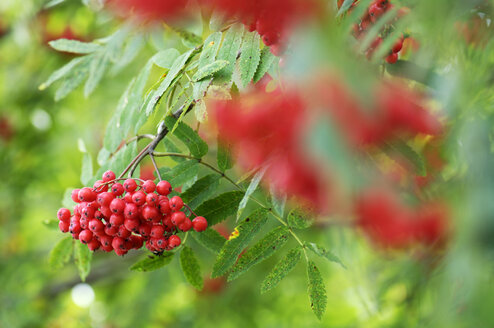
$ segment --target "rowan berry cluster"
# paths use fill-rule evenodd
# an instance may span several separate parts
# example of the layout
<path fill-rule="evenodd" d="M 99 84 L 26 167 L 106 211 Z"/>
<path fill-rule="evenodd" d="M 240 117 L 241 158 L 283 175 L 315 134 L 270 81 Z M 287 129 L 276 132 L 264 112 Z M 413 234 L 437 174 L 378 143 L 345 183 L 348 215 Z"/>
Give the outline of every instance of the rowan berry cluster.
<path fill-rule="evenodd" d="M 358 39 L 364 35 L 372 26 L 378 20 L 387 12 L 393 8 L 393 6 L 389 0 L 376 0 L 372 2 L 359 23 L 354 25 L 353 30 L 354 36 Z M 400 51 L 402 50 L 405 38 L 402 34 L 393 46 L 385 58 L 386 62 L 393 64 L 398 60 Z M 366 56 L 370 58 L 378 47 L 383 43 L 383 37 L 379 35 L 372 43 L 366 52 Z M 408 8 L 402 8 L 398 13 L 397 20 L 408 12 Z M 354 1 L 349 10 L 352 10 L 359 3 L 358 0 L 354 0 Z M 338 0 L 338 8 L 342 5 L 344 0 Z M 383 35 L 385 34 L 390 31 L 383 31 Z"/>
<path fill-rule="evenodd" d="M 156 185 L 152 180 L 126 179 L 122 185 L 115 175 L 112 171 L 106 171 L 103 175 L 101 180 L 95 182 L 93 188 L 88 187 L 72 190 L 72 200 L 78 204 L 74 206 L 72 214 L 68 208 L 60 208 L 57 214 L 59 221 L 59 228 L 64 233 L 70 232 L 74 238 L 88 245 L 89 249 L 93 251 L 101 249 L 107 252 L 114 250 L 117 255 L 124 255 L 131 249 L 140 249 L 144 244 L 147 249 L 155 253 L 173 249 L 181 244 L 181 238 L 176 234 L 180 231 L 188 231 L 192 228 L 196 231 L 203 231 L 209 225 L 204 217 L 198 216 L 191 221 L 182 210 L 187 208 L 192 215 L 193 213 L 179 196 L 167 197 L 172 191 L 171 183 L 162 180 Z M 135 180 L 141 181 L 140 186 Z"/>

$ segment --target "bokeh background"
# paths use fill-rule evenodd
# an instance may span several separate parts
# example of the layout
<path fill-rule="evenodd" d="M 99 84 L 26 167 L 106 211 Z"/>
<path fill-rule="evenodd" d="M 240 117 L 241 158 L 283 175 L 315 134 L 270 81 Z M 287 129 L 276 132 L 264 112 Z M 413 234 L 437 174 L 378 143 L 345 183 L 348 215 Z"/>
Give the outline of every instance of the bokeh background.
<path fill-rule="evenodd" d="M 451 220 L 454 232 L 446 250 L 432 257 L 406 252 L 385 252 L 376 248 L 356 230 L 344 224 L 332 224 L 333 220 L 319 220 L 309 230 L 302 233 L 303 237 L 327 246 L 344 261 L 347 269 L 326 261 L 318 262 L 325 281 L 328 298 L 327 312 L 320 322 L 310 311 L 304 266 L 300 265 L 276 288 L 261 296 L 259 292 L 260 282 L 278 259 L 279 254 L 252 269 L 241 278 L 229 283 L 222 279 L 206 279 L 204 291 L 197 292 L 185 281 L 176 258 L 168 267 L 149 273 L 130 272 L 128 268 L 142 253 L 137 252 L 121 258 L 111 254 L 96 253 L 86 285 L 82 285 L 75 265 L 71 262 L 62 269 L 52 270 L 48 264 L 50 250 L 62 237 L 54 220 L 66 189 L 80 187 L 81 154 L 78 145 L 82 139 L 94 158 L 100 149 L 106 125 L 129 81 L 157 50 L 182 46 L 179 40 L 162 31 L 150 33 L 142 50 L 129 66 L 106 75 L 97 90 L 87 99 L 80 88 L 61 101 L 54 102 L 54 89 L 40 91 L 38 87 L 55 70 L 73 58 L 71 54 L 57 53 L 46 44 L 50 40 L 67 37 L 88 41 L 108 36 L 122 23 L 100 8 L 98 1 L 52 1 L 48 8 L 45 1 L 25 0 L 1 0 L 0 5 L 0 327 L 297 327 L 494 327 L 494 293 L 492 264 L 494 245 L 494 161 L 492 153 L 492 134 L 494 106 L 494 43 L 490 26 L 477 28 L 471 23 L 472 13 L 481 1 L 442 0 L 428 1 L 401 1 L 414 7 L 411 25 L 422 46 L 413 59 L 441 76 L 426 81 L 434 86 L 434 98 L 448 120 L 451 131 L 446 147 L 449 161 L 438 187 L 451 206 Z M 297 76 L 313 69 L 323 60 L 355 80 L 375 74 L 364 59 L 351 56 L 353 47 L 335 19 L 307 27 L 294 36 L 300 46 L 287 61 L 287 74 Z M 204 274 L 210 273 L 214 257 L 206 251 L 199 251 Z M 470 34 L 461 32 L 457 24 L 473 27 L 473 33 L 486 42 L 473 42 Z M 150 82 L 159 78 L 160 71 L 155 67 Z M 233 223 L 222 228 L 229 234 L 233 229 Z"/>

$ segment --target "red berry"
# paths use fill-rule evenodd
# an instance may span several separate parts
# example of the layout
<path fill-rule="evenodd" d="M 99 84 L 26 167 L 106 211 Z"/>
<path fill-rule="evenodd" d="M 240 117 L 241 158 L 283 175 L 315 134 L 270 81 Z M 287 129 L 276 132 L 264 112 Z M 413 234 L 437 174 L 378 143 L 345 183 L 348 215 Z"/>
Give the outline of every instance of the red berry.
<path fill-rule="evenodd" d="M 174 211 L 179 211 L 183 206 L 183 201 L 179 196 L 175 196 L 171 198 L 169 202 L 170 204 L 171 209 Z"/>
<path fill-rule="evenodd" d="M 126 203 L 133 203 L 133 202 L 132 198 L 133 194 L 132 192 L 129 192 L 125 193 L 125 194 L 123 198 Z"/>
<path fill-rule="evenodd" d="M 143 205 L 146 201 L 146 194 L 142 191 L 138 190 L 140 191 L 135 192 L 132 196 L 132 200 L 135 204 L 139 206 Z"/>
<path fill-rule="evenodd" d="M 109 236 L 105 235 L 100 238 L 100 242 L 103 247 L 111 247 L 112 242 L 113 238 Z"/>
<path fill-rule="evenodd" d="M 142 237 L 146 238 L 150 236 L 151 232 L 153 226 L 151 224 L 145 223 L 141 223 L 138 229 L 139 233 Z"/>
<path fill-rule="evenodd" d="M 200 232 L 206 230 L 208 226 L 207 220 L 203 217 L 202 216 L 198 216 L 192 220 L 192 225 L 194 230 L 198 232 Z"/>
<path fill-rule="evenodd" d="M 131 234 L 131 233 L 125 226 L 125 225 L 121 225 L 118 229 L 118 230 L 116 235 L 119 237 L 124 238 L 124 239 L 129 237 Z M 125 224 L 125 220 L 124 223 Z"/>
<path fill-rule="evenodd" d="M 108 206 L 115 197 L 112 193 L 106 192 L 101 192 L 103 193 L 99 193 L 96 200 L 99 205 L 102 206 Z"/>
<path fill-rule="evenodd" d="M 136 190 L 137 186 L 137 184 L 134 179 L 130 179 L 130 178 L 126 180 L 125 181 L 123 185 L 126 191 L 129 192 L 134 192 Z"/>
<path fill-rule="evenodd" d="M 79 221 L 79 223 L 82 229 L 86 229 L 88 228 L 88 224 L 89 220 L 88 221 L 87 217 L 81 217 Z"/>
<path fill-rule="evenodd" d="M 69 232 L 70 222 L 59 221 L 59 228 L 62 233 L 66 233 Z"/>
<path fill-rule="evenodd" d="M 150 206 L 156 207 L 158 199 L 158 195 L 154 193 L 148 193 L 146 197 L 146 203 Z"/>
<path fill-rule="evenodd" d="M 91 251 L 95 251 L 99 249 L 101 245 L 99 241 L 95 238 L 94 238 L 88 243 L 87 244 L 88 247 Z"/>
<path fill-rule="evenodd" d="M 109 170 L 105 172 L 104 172 L 102 176 L 102 180 L 105 182 L 107 182 L 115 179 L 116 177 L 115 173 L 113 171 Z"/>
<path fill-rule="evenodd" d="M 78 197 L 78 192 L 79 194 L 80 189 L 74 189 L 71 194 L 71 197 L 74 202 L 79 203 L 80 201 Z"/>
<path fill-rule="evenodd" d="M 127 218 L 129 219 L 125 219 L 124 224 L 125 228 L 129 231 L 137 233 L 140 223 L 139 219 L 135 218 Z"/>
<path fill-rule="evenodd" d="M 100 220 L 96 219 L 93 219 L 89 221 L 88 228 L 93 232 L 103 231 L 105 226 Z"/>
<path fill-rule="evenodd" d="M 70 220 L 71 214 L 69 209 L 65 208 L 60 208 L 57 213 L 57 216 L 59 220 L 65 222 L 69 222 Z"/>
<path fill-rule="evenodd" d="M 109 206 L 103 206 L 100 209 L 100 211 L 103 215 L 105 218 L 108 218 L 113 214 L 110 209 Z"/>
<path fill-rule="evenodd" d="M 160 200 L 158 207 L 161 213 L 165 215 L 170 213 L 171 211 L 170 204 L 168 200 L 162 200 L 161 202 Z"/>
<path fill-rule="evenodd" d="M 155 191 L 156 187 L 155 183 L 151 180 L 147 180 L 143 183 L 142 188 L 146 193 L 151 193 Z"/>
<path fill-rule="evenodd" d="M 124 217 L 127 219 L 137 219 L 139 216 L 139 209 L 137 205 L 133 203 L 127 203 L 125 206 L 124 213 Z"/>
<path fill-rule="evenodd" d="M 80 225 L 79 221 L 73 220 L 71 220 L 69 227 L 69 232 L 72 234 L 78 234 L 80 233 L 82 229 Z"/>
<path fill-rule="evenodd" d="M 124 223 L 124 217 L 122 215 L 116 214 L 112 214 L 109 219 L 110 224 L 113 226 L 119 227 L 120 226 Z"/>
<path fill-rule="evenodd" d="M 190 230 L 192 227 L 192 221 L 188 218 L 186 218 L 182 223 L 178 225 L 178 227 L 180 230 L 185 232 Z"/>
<path fill-rule="evenodd" d="M 118 214 L 122 214 L 125 208 L 125 201 L 122 199 L 116 198 L 112 200 L 110 204 L 110 210 L 114 213 Z"/>
<path fill-rule="evenodd" d="M 119 227 L 115 226 L 107 225 L 104 230 L 105 234 L 109 236 L 113 236 L 117 235 L 118 231 L 119 231 Z"/>
<path fill-rule="evenodd" d="M 181 244 L 181 240 L 180 237 L 176 235 L 173 235 L 169 237 L 168 241 L 168 245 L 170 248 L 174 248 L 180 245 Z"/>
<path fill-rule="evenodd" d="M 124 250 L 125 248 L 125 242 L 123 238 L 119 237 L 114 237 L 112 241 L 112 245 L 113 249 L 117 250 Z"/>
<path fill-rule="evenodd" d="M 91 241 L 93 237 L 93 233 L 89 230 L 82 230 L 79 235 L 79 240 L 83 243 L 87 244 L 87 243 L 91 242 Z"/>
<path fill-rule="evenodd" d="M 386 57 L 386 62 L 390 64 L 393 64 L 397 62 L 398 58 L 398 54 L 397 53 L 394 53 L 390 54 L 390 55 Z"/>
<path fill-rule="evenodd" d="M 403 41 L 404 43 L 403 37 L 399 39 L 395 44 L 392 49 L 392 52 L 395 53 L 399 53 L 401 50 L 403 46 Z"/>
<path fill-rule="evenodd" d="M 139 236 L 133 235 L 132 234 L 129 238 L 133 249 L 140 249 L 143 245 L 143 238 Z"/>
<path fill-rule="evenodd" d="M 154 225 L 151 229 L 150 236 L 153 238 L 158 238 L 162 237 L 165 231 L 164 227 L 160 225 Z"/>
<path fill-rule="evenodd" d="M 156 187 L 156 190 L 158 194 L 166 196 L 171 193 L 172 189 L 172 187 L 170 183 L 167 181 L 163 180 L 159 182 Z"/>
<path fill-rule="evenodd" d="M 85 187 L 79 190 L 78 197 L 79 201 L 84 202 L 91 202 L 95 200 L 96 200 L 97 194 L 89 188 L 87 187 Z"/>
<path fill-rule="evenodd" d="M 171 216 L 171 222 L 176 226 L 177 226 L 181 224 L 185 221 L 186 217 L 185 213 L 181 212 L 173 212 Z"/>
<path fill-rule="evenodd" d="M 168 244 L 166 238 L 162 237 L 158 238 L 155 238 L 154 243 L 156 248 L 157 248 L 161 251 L 165 250 Z"/>
<path fill-rule="evenodd" d="M 93 188 L 96 193 L 104 192 L 108 191 L 108 186 L 106 183 L 105 185 L 103 180 L 98 180 L 93 184 Z"/>
<path fill-rule="evenodd" d="M 112 185 L 111 192 L 116 196 L 121 196 L 124 192 L 125 191 L 123 185 L 117 182 Z"/>
<path fill-rule="evenodd" d="M 142 212 L 142 217 L 147 221 L 154 221 L 160 218 L 160 214 L 157 208 L 146 205 L 146 206 L 143 207 Z"/>
<path fill-rule="evenodd" d="M 385 11 L 384 8 L 383 8 L 377 4 L 374 4 L 370 6 L 368 12 L 370 16 L 371 21 L 373 22 L 377 21 L 378 18 L 383 15 L 384 11 Z"/>

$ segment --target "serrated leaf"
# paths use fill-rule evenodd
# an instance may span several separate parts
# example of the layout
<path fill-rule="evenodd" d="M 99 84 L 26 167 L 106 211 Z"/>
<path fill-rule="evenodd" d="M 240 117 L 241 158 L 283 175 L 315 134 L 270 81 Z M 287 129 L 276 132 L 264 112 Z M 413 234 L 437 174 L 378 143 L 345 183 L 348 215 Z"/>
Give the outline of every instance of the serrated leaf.
<path fill-rule="evenodd" d="M 187 246 L 184 246 L 180 253 L 180 264 L 185 277 L 190 284 L 198 290 L 202 290 L 204 285 L 203 279 L 200 267 L 199 262 L 191 248 Z"/>
<path fill-rule="evenodd" d="M 219 180 L 221 176 L 217 174 L 211 174 L 201 178 L 192 185 L 187 191 L 182 193 L 181 197 L 185 203 L 187 203 L 190 207 L 194 209 L 212 195 L 213 195 L 219 185 Z"/>
<path fill-rule="evenodd" d="M 105 51 L 100 53 L 95 54 L 90 66 L 89 71 L 89 76 L 85 84 L 84 93 L 85 97 L 88 97 L 95 89 L 100 82 L 110 64 L 110 58 Z"/>
<path fill-rule="evenodd" d="M 298 229 L 305 229 L 311 226 L 313 222 L 313 218 L 312 220 L 308 215 L 304 213 L 299 209 L 294 209 L 288 214 L 287 221 L 290 227 Z"/>
<path fill-rule="evenodd" d="M 197 82 L 207 77 L 212 75 L 227 65 L 229 63 L 224 63 L 224 61 L 215 62 L 216 55 L 220 46 L 222 36 L 222 32 L 215 32 L 208 36 L 208 37 L 204 42 L 204 46 L 199 59 L 198 64 L 198 70 L 192 79 L 197 83 L 194 83 L 193 88 L 193 97 L 195 100 L 199 99 L 203 97 L 210 83 L 210 80 L 200 81 L 202 82 Z"/>
<path fill-rule="evenodd" d="M 425 161 L 422 155 L 418 153 L 404 141 L 400 139 L 397 139 L 392 142 L 387 143 L 386 146 L 393 151 L 397 152 L 400 155 L 408 162 L 413 166 L 416 174 L 423 177 L 427 175 L 427 171 Z"/>
<path fill-rule="evenodd" d="M 72 60 L 68 63 L 52 73 L 48 79 L 43 83 L 39 86 L 39 90 L 43 90 L 47 88 L 53 83 L 64 77 L 70 73 L 73 69 L 84 61 L 87 60 L 85 57 L 80 57 Z"/>
<path fill-rule="evenodd" d="M 327 301 L 327 297 L 324 283 L 320 272 L 313 261 L 308 261 L 307 265 L 308 285 L 308 292 L 310 303 L 311 308 L 318 319 L 321 320 L 326 308 Z"/>
<path fill-rule="evenodd" d="M 78 269 L 79 275 L 82 281 L 84 281 L 88 275 L 91 267 L 92 253 L 89 249 L 87 245 L 79 242 L 76 242 L 74 246 L 74 257 L 76 265 Z"/>
<path fill-rule="evenodd" d="M 203 123 L 207 122 L 208 116 L 206 104 L 204 100 L 202 99 L 198 100 L 197 99 L 196 103 L 194 107 L 194 111 L 196 119 L 199 123 Z"/>
<path fill-rule="evenodd" d="M 152 58 L 153 63 L 158 66 L 162 68 L 169 69 L 171 68 L 174 62 L 180 55 L 179 51 L 173 48 L 168 48 L 170 49 L 163 50 L 154 55 Z"/>
<path fill-rule="evenodd" d="M 239 60 L 239 66 L 241 83 L 244 88 L 251 82 L 254 76 L 260 61 L 260 35 L 256 32 L 246 32 L 241 48 L 241 54 Z"/>
<path fill-rule="evenodd" d="M 200 215 L 206 218 L 210 227 L 224 220 L 228 217 L 235 214 L 237 211 L 238 206 L 244 194 L 243 192 L 237 191 L 230 191 L 222 194 L 212 199 L 208 200 L 203 203 L 197 208 L 195 212 Z"/>
<path fill-rule="evenodd" d="M 79 86 L 89 74 L 89 67 L 92 59 L 92 55 L 88 55 L 76 65 L 75 65 L 71 71 L 71 74 L 66 74 L 66 75 L 60 86 L 57 90 L 55 94 L 55 101 L 58 101 L 64 98 L 71 92 Z"/>
<path fill-rule="evenodd" d="M 59 40 L 50 41 L 48 44 L 54 49 L 61 52 L 66 52 L 78 54 L 87 54 L 92 53 L 101 49 L 100 45 L 93 43 L 81 42 L 81 41 L 65 39 L 57 39 Z"/>
<path fill-rule="evenodd" d="M 331 252 L 316 244 L 314 243 L 306 242 L 305 241 L 304 246 L 313 252 L 317 255 L 326 259 L 332 262 L 338 263 L 339 264 L 344 268 L 346 269 L 346 267 L 343 263 L 339 258 L 339 257 L 334 254 Z"/>
<path fill-rule="evenodd" d="M 271 272 L 266 277 L 261 284 L 261 294 L 266 292 L 277 286 L 280 281 L 293 269 L 300 260 L 302 255 L 301 249 L 302 248 L 298 247 L 293 249 L 277 263 Z"/>
<path fill-rule="evenodd" d="M 238 221 L 242 214 L 251 196 L 257 188 L 260 182 L 266 171 L 267 167 L 264 167 L 258 171 L 254 176 L 251 181 L 246 191 L 244 196 L 239 205 L 237 213 L 237 221 Z"/>
<path fill-rule="evenodd" d="M 200 68 L 192 78 L 194 82 L 200 81 L 206 78 L 207 77 L 211 77 L 212 75 L 228 65 L 228 62 L 224 60 L 217 60 L 212 63 L 206 65 Z"/>
<path fill-rule="evenodd" d="M 174 137 L 175 136 L 182 142 L 187 146 L 191 154 L 195 157 L 200 158 L 205 155 L 208 151 L 208 146 L 199 136 L 193 129 L 186 124 L 182 122 L 178 122 L 178 124 L 173 132 Z M 172 116 L 167 116 L 165 119 L 165 123 L 168 128 L 171 132 L 173 128 L 177 123 L 177 119 Z"/>
<path fill-rule="evenodd" d="M 171 184 L 173 188 L 179 187 L 188 182 L 195 179 L 198 173 L 199 169 L 199 163 L 195 160 L 189 160 L 178 164 L 170 169 L 165 167 L 159 169 L 162 179 L 167 180 Z"/>
<path fill-rule="evenodd" d="M 244 220 L 237 226 L 238 236 L 227 240 L 218 255 L 212 271 L 211 277 L 214 278 L 224 275 L 235 263 L 238 257 L 243 250 L 250 242 L 260 230 L 267 220 L 267 211 L 263 209 L 259 209 Z"/>
<path fill-rule="evenodd" d="M 237 23 L 228 29 L 224 36 L 224 38 L 218 53 L 217 60 L 226 60 L 229 64 L 221 70 L 215 74 L 215 80 L 219 82 L 225 83 L 231 80 L 237 57 L 242 42 L 243 32 L 243 26 Z"/>
<path fill-rule="evenodd" d="M 283 246 L 288 241 L 289 229 L 285 226 L 279 226 L 270 232 L 242 255 L 233 268 L 228 277 L 228 281 L 234 280 L 247 271 L 253 266 L 263 261 L 271 256 Z"/>
<path fill-rule="evenodd" d="M 166 76 L 160 84 L 157 89 L 150 93 L 148 97 L 147 102 L 145 102 L 144 109 L 146 116 L 148 116 L 153 112 L 156 105 L 160 100 L 163 95 L 168 89 L 178 74 L 184 67 L 187 62 L 193 53 L 194 53 L 198 50 L 192 49 L 181 55 L 174 61 L 169 71 Z"/>
<path fill-rule="evenodd" d="M 218 145 L 217 160 L 218 168 L 223 172 L 233 167 L 233 163 L 232 156 L 231 146 L 225 143 L 218 140 Z"/>
<path fill-rule="evenodd" d="M 269 47 L 264 47 L 261 51 L 259 64 L 253 78 L 253 82 L 256 83 L 264 77 L 264 76 L 268 71 L 275 60 L 277 58 L 271 52 Z"/>
<path fill-rule="evenodd" d="M 143 272 L 147 272 L 156 270 L 170 263 L 173 258 L 174 252 L 166 252 L 161 255 L 157 256 L 147 257 L 133 264 L 130 268 L 131 271 Z"/>
<path fill-rule="evenodd" d="M 164 146 L 167 152 L 176 153 L 181 153 L 181 151 L 179 147 L 168 137 L 166 137 L 163 141 Z M 187 160 L 186 158 L 176 156 L 172 156 L 169 158 L 176 162 L 183 162 Z"/>
<path fill-rule="evenodd" d="M 131 40 L 127 43 L 124 50 L 120 57 L 115 63 L 114 67 L 112 69 L 112 74 L 116 74 L 133 61 L 139 53 L 145 44 L 145 40 L 141 34 L 136 34 L 138 35 L 133 36 Z"/>
<path fill-rule="evenodd" d="M 281 217 L 285 216 L 284 215 L 284 211 L 287 198 L 286 194 L 281 194 L 276 190 L 274 189 L 272 185 L 271 184 L 270 189 L 271 203 L 275 212 Z"/>
<path fill-rule="evenodd" d="M 212 228 L 209 228 L 204 231 L 200 232 L 191 231 L 191 236 L 200 244 L 210 250 L 214 253 L 219 253 L 223 246 L 226 240 L 221 234 Z"/>
<path fill-rule="evenodd" d="M 195 34 L 184 29 L 172 26 L 169 26 L 171 30 L 181 37 L 183 41 L 187 41 L 184 44 L 190 47 L 193 47 L 200 44 L 202 42 L 202 38 L 199 36 Z"/>
<path fill-rule="evenodd" d="M 90 182 L 93 176 L 93 169 L 92 156 L 87 152 L 83 154 L 82 166 L 81 171 L 81 175 L 80 179 L 82 184 L 85 185 L 89 185 Z"/>
<path fill-rule="evenodd" d="M 50 267 L 55 270 L 63 267 L 67 263 L 68 263 L 71 257 L 73 250 L 74 239 L 70 235 L 60 240 L 54 247 L 50 252 L 49 263 Z"/>

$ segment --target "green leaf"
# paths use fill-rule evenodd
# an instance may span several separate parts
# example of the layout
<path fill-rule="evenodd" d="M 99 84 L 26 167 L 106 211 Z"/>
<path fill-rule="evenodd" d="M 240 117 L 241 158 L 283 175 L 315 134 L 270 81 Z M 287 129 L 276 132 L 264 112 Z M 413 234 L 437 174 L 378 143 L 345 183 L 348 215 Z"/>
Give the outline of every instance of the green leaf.
<path fill-rule="evenodd" d="M 184 42 L 185 40 L 184 44 L 190 47 L 193 47 L 200 44 L 202 42 L 202 38 L 199 36 L 195 34 L 184 29 L 172 26 L 169 26 L 171 30 L 181 37 Z"/>
<path fill-rule="evenodd" d="M 208 200 L 203 203 L 197 208 L 195 212 L 200 215 L 206 218 L 210 227 L 224 220 L 228 217 L 234 215 L 237 211 L 238 205 L 243 197 L 244 193 L 239 191 L 230 191 L 222 194 L 212 199 Z"/>
<path fill-rule="evenodd" d="M 73 69 L 83 62 L 88 60 L 84 57 L 80 57 L 72 60 L 68 63 L 52 73 L 48 79 L 43 83 L 39 86 L 39 90 L 43 90 L 47 88 L 53 83 L 64 77 L 70 73 L 71 73 Z"/>
<path fill-rule="evenodd" d="M 270 189 L 271 203 L 275 212 L 281 217 L 285 216 L 284 215 L 284 211 L 287 198 L 286 194 L 281 194 L 272 187 L 274 186 L 270 186 Z"/>
<path fill-rule="evenodd" d="M 238 236 L 229 239 L 225 243 L 217 257 L 216 261 L 213 267 L 213 271 L 210 277 L 215 278 L 224 275 L 235 263 L 238 257 L 243 250 L 261 229 L 267 220 L 267 211 L 263 209 L 259 209 L 244 220 L 240 224 L 237 228 Z"/>
<path fill-rule="evenodd" d="M 183 272 L 188 282 L 194 287 L 198 290 L 202 290 L 204 285 L 203 279 L 200 267 L 199 262 L 191 248 L 187 246 L 184 246 L 180 253 L 180 264 Z"/>
<path fill-rule="evenodd" d="M 254 76 L 260 61 L 260 35 L 256 32 L 246 32 L 241 48 L 241 53 L 239 61 L 240 76 L 242 87 L 246 87 L 252 80 Z"/>
<path fill-rule="evenodd" d="M 148 256 L 145 258 L 133 264 L 130 268 L 131 271 L 143 272 L 147 272 L 156 270 L 170 263 L 173 258 L 174 252 L 166 252 L 161 255 L 157 256 L 151 256 L 153 257 Z"/>
<path fill-rule="evenodd" d="M 90 153 L 87 152 L 83 154 L 82 166 L 81 171 L 81 175 L 80 179 L 82 184 L 85 185 L 89 185 L 90 182 L 93 176 L 93 167 L 92 158 Z"/>
<path fill-rule="evenodd" d="M 162 179 L 167 180 L 172 186 L 174 188 L 181 186 L 186 183 L 196 178 L 199 170 L 199 163 L 195 160 L 189 160 L 178 164 L 171 169 L 167 168 L 161 168 L 159 169 Z"/>
<path fill-rule="evenodd" d="M 313 261 L 308 261 L 307 265 L 308 285 L 308 293 L 311 307 L 314 313 L 320 321 L 326 309 L 327 297 L 324 283 L 320 272 Z"/>
<path fill-rule="evenodd" d="M 338 17 L 347 12 L 348 10 L 354 2 L 354 0 L 345 0 L 341 6 L 337 14 L 337 18 Z"/>
<path fill-rule="evenodd" d="M 285 226 L 279 226 L 270 232 L 242 255 L 233 268 L 228 277 L 228 281 L 234 280 L 247 271 L 254 265 L 263 261 L 271 256 L 283 246 L 288 241 L 289 229 Z"/>
<path fill-rule="evenodd" d="M 197 181 L 186 191 L 181 194 L 182 200 L 194 209 L 202 203 L 208 198 L 215 192 L 219 185 L 219 180 L 221 176 L 217 174 L 211 174 L 201 178 Z"/>
<path fill-rule="evenodd" d="M 218 167 L 223 173 L 227 170 L 232 168 L 234 163 L 233 162 L 232 157 L 231 146 L 225 143 L 218 140 L 218 144 L 217 161 Z"/>
<path fill-rule="evenodd" d="M 239 52 L 242 41 L 243 33 L 243 26 L 238 23 L 228 29 L 224 36 L 224 39 L 219 50 L 217 58 L 219 60 L 226 60 L 229 64 L 221 70 L 215 74 L 215 81 L 226 83 L 231 81 L 232 76 L 235 65 L 238 52 Z"/>
<path fill-rule="evenodd" d="M 59 230 L 59 220 L 51 219 L 46 219 L 42 221 L 43 225 L 49 229 L 57 231 Z"/>
<path fill-rule="evenodd" d="M 181 55 L 174 61 L 169 71 L 166 76 L 160 84 L 158 88 L 149 94 L 147 100 L 144 104 L 144 108 L 146 116 L 148 116 L 154 111 L 155 107 L 160 100 L 163 95 L 168 89 L 179 73 L 182 70 L 193 53 L 195 53 L 197 50 L 192 49 Z"/>
<path fill-rule="evenodd" d="M 66 74 L 66 75 L 60 86 L 57 90 L 55 94 L 55 101 L 58 101 L 64 98 L 71 92 L 75 89 L 85 80 L 89 73 L 89 69 L 93 56 L 91 55 L 86 56 L 71 69 L 71 74 Z"/>
<path fill-rule="evenodd" d="M 92 253 L 89 249 L 87 245 L 76 241 L 74 248 L 74 257 L 76 265 L 78 269 L 79 275 L 82 281 L 84 281 L 88 275 L 91 267 Z"/>
<path fill-rule="evenodd" d="M 280 281 L 293 269 L 300 260 L 302 255 L 301 248 L 297 247 L 288 252 L 286 256 L 281 259 L 263 281 L 261 284 L 261 294 L 266 292 L 277 286 Z"/>
<path fill-rule="evenodd" d="M 261 51 L 259 65 L 255 73 L 253 78 L 253 82 L 256 83 L 266 74 L 275 60 L 277 58 L 271 52 L 269 47 L 264 47 Z"/>
<path fill-rule="evenodd" d="M 186 124 L 182 122 L 178 122 L 178 124 L 172 134 L 177 137 L 180 141 L 184 143 L 190 151 L 191 155 L 195 157 L 200 158 L 205 155 L 208 151 L 208 146 L 199 136 L 193 129 Z M 166 127 L 171 131 L 173 127 L 177 124 L 177 119 L 172 116 L 167 116 L 165 119 Z"/>
<path fill-rule="evenodd" d="M 237 213 L 237 221 L 238 221 L 242 214 L 251 196 L 257 188 L 260 182 L 266 171 L 267 167 L 264 167 L 256 173 L 252 179 L 250 184 L 246 191 L 244 196 L 239 205 Z"/>
<path fill-rule="evenodd" d="M 413 166 L 416 174 L 423 177 L 427 175 L 426 163 L 422 155 L 418 153 L 403 140 L 401 139 L 396 139 L 393 141 L 385 144 L 385 150 L 387 151 L 391 150 L 399 154 L 404 159 Z"/>
<path fill-rule="evenodd" d="M 167 152 L 178 153 L 182 152 L 181 151 L 179 147 L 168 137 L 162 140 L 165 148 Z M 188 160 L 185 158 L 176 156 L 172 156 L 169 158 L 176 162 L 182 162 Z"/>
<path fill-rule="evenodd" d="M 49 262 L 50 267 L 55 270 L 62 268 L 65 264 L 69 262 L 73 251 L 74 240 L 70 235 L 60 240 L 53 248 L 50 253 Z"/>
<path fill-rule="evenodd" d="M 92 53 L 102 48 L 100 45 L 93 43 L 88 43 L 75 40 L 63 39 L 57 39 L 59 40 L 50 41 L 48 44 L 54 49 L 61 52 L 66 52 L 78 54 L 87 54 Z"/>
<path fill-rule="evenodd" d="M 215 61 L 216 55 L 220 46 L 222 36 L 222 32 L 215 32 L 208 36 L 208 38 L 204 42 L 204 46 L 199 59 L 198 64 L 198 70 L 193 78 L 194 81 L 198 81 L 203 79 L 213 74 L 221 69 L 226 66 L 228 62 L 225 63 L 222 61 L 214 65 Z M 203 97 L 211 81 L 204 81 L 193 84 L 193 97 L 195 100 L 199 99 Z"/>
<path fill-rule="evenodd" d="M 138 35 L 133 36 L 130 41 L 126 44 L 125 48 L 113 67 L 111 73 L 114 75 L 121 71 L 125 67 L 133 61 L 139 53 L 145 44 L 145 40 L 141 34 L 136 34 Z"/>
<path fill-rule="evenodd" d="M 298 209 L 293 209 L 288 215 L 287 221 L 290 227 L 298 229 L 305 229 L 311 226 L 313 222 L 313 220 L 300 210 Z"/>
<path fill-rule="evenodd" d="M 100 52 L 95 54 L 90 66 L 89 71 L 89 76 L 85 84 L 84 93 L 85 97 L 88 97 L 95 89 L 100 82 L 109 66 L 110 62 L 109 57 L 106 52 Z"/>
<path fill-rule="evenodd" d="M 304 242 L 304 246 L 313 252 L 317 255 L 326 259 L 332 262 L 338 263 L 339 264 L 344 268 L 346 269 L 346 267 L 343 263 L 339 258 L 338 256 L 318 245 L 314 243 L 306 242 Z"/>
<path fill-rule="evenodd" d="M 224 60 L 216 60 L 214 62 L 201 67 L 191 79 L 195 82 L 205 79 L 207 77 L 211 77 L 212 75 L 228 65 L 228 62 Z"/>
<path fill-rule="evenodd" d="M 416 81 L 428 86 L 432 88 L 436 88 L 439 86 L 435 82 L 440 80 L 440 75 L 435 72 L 433 68 L 426 68 L 419 65 L 409 61 L 399 60 L 394 64 L 386 64 L 386 71 L 391 75 Z"/>
<path fill-rule="evenodd" d="M 221 234 L 214 229 L 209 228 L 204 231 L 200 232 L 191 231 L 191 236 L 200 244 L 214 253 L 219 253 L 223 246 L 226 240 Z"/>
<path fill-rule="evenodd" d="M 67 188 L 64 193 L 64 196 L 62 202 L 62 206 L 69 209 L 71 209 L 77 204 L 72 200 L 71 196 L 72 192 L 75 188 L 74 188 L 70 187 L 72 188 Z"/>
<path fill-rule="evenodd" d="M 153 63 L 158 66 L 162 68 L 170 69 L 172 66 L 174 62 L 180 55 L 179 51 L 173 48 L 168 48 L 170 49 L 163 50 L 154 55 L 152 58 Z"/>

